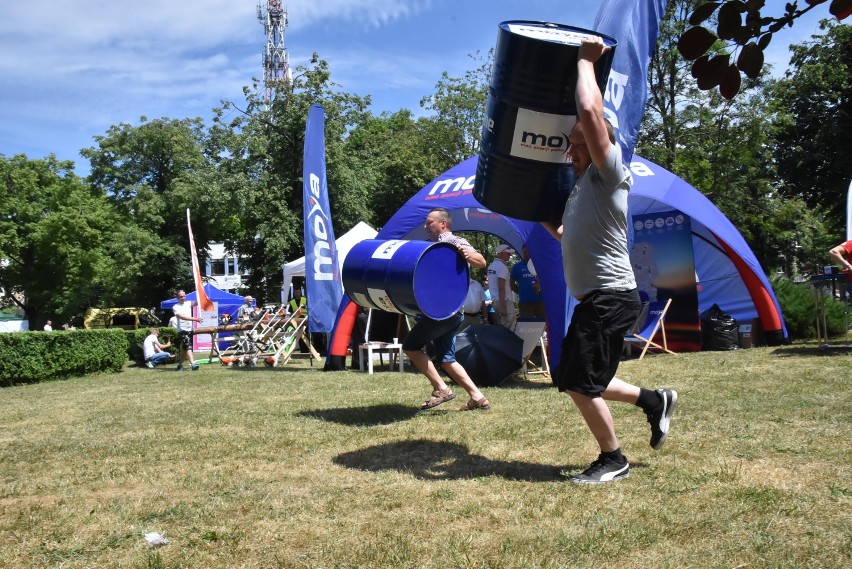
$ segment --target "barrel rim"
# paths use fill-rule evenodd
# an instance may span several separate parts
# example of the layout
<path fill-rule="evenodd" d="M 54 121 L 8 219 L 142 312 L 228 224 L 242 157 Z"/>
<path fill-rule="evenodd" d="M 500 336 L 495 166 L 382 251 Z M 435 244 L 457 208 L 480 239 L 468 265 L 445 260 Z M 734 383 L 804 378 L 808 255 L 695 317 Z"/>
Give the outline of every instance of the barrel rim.
<path fill-rule="evenodd" d="M 506 20 L 498 24 L 498 27 L 506 32 L 519 37 L 526 37 L 515 33 L 508 29 L 509 24 L 531 25 L 541 27 L 554 27 L 563 30 L 577 32 L 582 32 L 591 35 L 596 35 L 601 37 L 606 45 L 611 46 L 617 45 L 617 40 L 610 36 L 597 31 L 585 28 L 552 22 L 532 20 Z M 545 41 L 549 43 L 559 44 L 561 43 L 542 39 L 538 39 L 535 41 Z"/>

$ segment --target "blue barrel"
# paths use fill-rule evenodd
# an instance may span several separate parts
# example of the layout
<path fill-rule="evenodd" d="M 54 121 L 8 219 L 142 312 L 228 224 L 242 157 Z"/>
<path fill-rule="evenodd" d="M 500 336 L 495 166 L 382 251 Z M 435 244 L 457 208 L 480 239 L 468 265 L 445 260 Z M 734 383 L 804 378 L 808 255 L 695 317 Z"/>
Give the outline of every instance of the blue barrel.
<path fill-rule="evenodd" d="M 346 256 L 341 273 L 344 287 L 348 296 L 357 304 L 364 307 L 412 315 L 424 315 L 436 320 L 446 319 L 460 310 L 466 296 L 469 280 L 469 266 L 456 247 L 447 243 L 407 240 L 365 240 L 356 244 Z"/>
<path fill-rule="evenodd" d="M 577 78 L 577 58 L 581 39 L 587 35 L 599 35 L 611 49 L 595 63 L 596 78 L 601 92 L 605 89 L 615 50 L 616 40 L 593 31 L 552 23 L 524 21 L 508 21 L 500 24 L 482 134 L 473 194 L 478 201 L 491 210 L 516 219 L 531 221 L 552 221 L 561 219 L 567 197 L 574 183 L 571 165 L 567 160 L 568 136 L 576 121 L 575 91 Z"/>

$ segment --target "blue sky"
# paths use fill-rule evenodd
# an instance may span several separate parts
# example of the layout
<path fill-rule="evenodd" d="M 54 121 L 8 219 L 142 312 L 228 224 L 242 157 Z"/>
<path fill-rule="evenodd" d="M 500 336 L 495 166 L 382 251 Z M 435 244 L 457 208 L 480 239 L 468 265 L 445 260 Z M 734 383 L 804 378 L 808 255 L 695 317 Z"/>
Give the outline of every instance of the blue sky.
<path fill-rule="evenodd" d="M 79 155 L 79 149 L 94 146 L 93 138 L 122 121 L 138 126 L 140 116 L 179 119 L 200 116 L 207 119 L 222 99 L 243 103 L 242 88 L 261 75 L 261 53 L 266 41 L 256 14 L 257 0 L 138 0 L 131 2 L 96 0 L 6 0 L 0 4 L 0 154 L 40 158 L 50 154 L 77 163 L 77 173 L 87 175 L 88 166 Z M 306 63 L 314 51 L 329 62 L 333 80 L 348 92 L 373 96 L 373 113 L 408 108 L 420 113 L 419 100 L 431 93 L 444 70 L 457 78 L 473 65 L 467 54 L 488 51 L 495 43 L 499 22 L 512 19 L 541 20 L 590 28 L 601 0 L 285 0 L 290 20 L 284 36 L 292 67 Z M 788 65 L 787 45 L 806 40 L 816 31 L 819 18 L 829 15 L 826 6 L 819 6 L 793 28 L 777 34 L 766 55 L 779 71 Z M 769 9 L 781 13 L 783 1 L 769 0 Z"/>

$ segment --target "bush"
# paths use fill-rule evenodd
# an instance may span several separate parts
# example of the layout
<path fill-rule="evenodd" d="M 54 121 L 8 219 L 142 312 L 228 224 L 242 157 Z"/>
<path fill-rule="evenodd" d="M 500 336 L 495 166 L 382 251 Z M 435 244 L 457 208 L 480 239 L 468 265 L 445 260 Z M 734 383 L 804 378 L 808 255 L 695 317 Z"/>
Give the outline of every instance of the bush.
<path fill-rule="evenodd" d="M 786 277 L 772 277 L 771 283 L 781 308 L 791 339 L 812 339 L 816 337 L 816 312 L 813 288 L 807 283 L 797 283 Z M 826 314 L 826 323 L 829 336 L 835 336 L 844 334 L 844 304 L 826 294 L 825 310 Z"/>
<path fill-rule="evenodd" d="M 106 329 L 104 330 L 80 330 L 64 332 L 27 332 L 0 334 L 0 385 L 9 385 L 19 383 L 30 383 L 106 371 L 120 371 L 128 359 L 128 337 L 123 329 Z"/>

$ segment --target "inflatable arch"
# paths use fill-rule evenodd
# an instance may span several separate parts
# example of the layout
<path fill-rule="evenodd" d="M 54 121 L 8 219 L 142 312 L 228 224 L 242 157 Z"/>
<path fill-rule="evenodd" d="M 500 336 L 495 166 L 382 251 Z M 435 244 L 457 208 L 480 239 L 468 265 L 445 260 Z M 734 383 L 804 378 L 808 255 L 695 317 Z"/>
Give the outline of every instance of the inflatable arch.
<path fill-rule="evenodd" d="M 717 304 L 739 322 L 759 318 L 767 341 L 771 344 L 781 344 L 788 336 L 780 307 L 764 271 L 740 233 L 716 206 L 691 185 L 667 170 L 635 155 L 630 166 L 635 181 L 629 197 L 630 214 L 635 215 L 676 209 L 691 218 L 694 257 L 698 283 L 699 312 Z M 512 219 L 482 208 L 472 195 L 477 157 L 472 157 L 435 178 L 400 208 L 377 234 L 376 239 L 426 239 L 423 223 L 429 210 L 434 207 L 445 207 L 452 215 L 454 232 L 475 231 L 493 234 L 519 251 L 523 244 L 527 246 L 541 280 L 550 336 L 560 339 L 564 337 L 573 307 L 564 281 L 559 244 L 537 223 Z M 357 308 L 344 294 L 329 347 L 326 369 L 343 369 Z M 560 341 L 550 342 L 550 366 L 558 365 Z"/>

